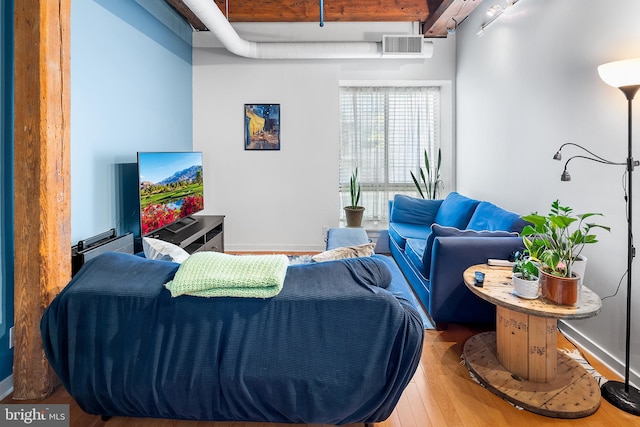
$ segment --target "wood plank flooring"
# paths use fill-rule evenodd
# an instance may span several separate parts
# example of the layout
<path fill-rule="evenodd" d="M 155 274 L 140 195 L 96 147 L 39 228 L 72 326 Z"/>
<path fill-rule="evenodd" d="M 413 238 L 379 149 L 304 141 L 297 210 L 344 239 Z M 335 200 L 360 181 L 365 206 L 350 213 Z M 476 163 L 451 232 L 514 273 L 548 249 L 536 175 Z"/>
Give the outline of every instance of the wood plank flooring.
<path fill-rule="evenodd" d="M 448 329 L 443 331 L 429 330 L 425 331 L 424 346 L 420 364 L 416 373 L 391 416 L 384 422 L 376 423 L 374 427 L 485 427 L 516 427 L 577 426 L 583 427 L 640 426 L 640 418 L 621 411 L 603 400 L 599 409 L 591 416 L 573 420 L 550 418 L 518 409 L 479 385 L 471 379 L 467 370 L 460 362 L 464 343 L 469 337 L 488 329 L 479 326 L 450 324 Z M 70 403 L 71 427 L 285 427 L 291 424 L 186 421 L 115 417 L 106 422 L 99 417 L 84 413 L 61 386 L 52 395 L 43 401 L 14 401 L 10 395 L 1 403 Z M 594 368 L 607 378 L 615 378 L 612 372 L 594 358 L 586 354 L 587 358 Z M 575 347 L 558 333 L 558 347 L 571 349 Z"/>

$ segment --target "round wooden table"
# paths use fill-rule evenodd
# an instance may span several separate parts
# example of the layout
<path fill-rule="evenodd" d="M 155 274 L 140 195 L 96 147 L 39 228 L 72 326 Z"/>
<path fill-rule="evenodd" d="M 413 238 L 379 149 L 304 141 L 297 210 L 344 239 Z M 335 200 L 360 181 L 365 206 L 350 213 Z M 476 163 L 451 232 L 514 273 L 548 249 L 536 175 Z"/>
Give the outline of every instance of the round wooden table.
<path fill-rule="evenodd" d="M 538 414 L 560 418 L 579 418 L 593 414 L 600 406 L 600 389 L 596 381 L 578 362 L 557 349 L 557 319 L 579 319 L 595 316 L 601 309 L 601 301 L 597 294 L 583 286 L 576 306 L 564 306 L 548 302 L 541 297 L 532 300 L 520 298 L 513 293 L 510 267 L 496 267 L 483 264 L 469 267 L 464 273 L 464 283 L 475 295 L 496 305 L 496 332 L 486 332 L 474 336 L 465 343 L 463 354 L 467 367 L 483 385 L 496 394 L 515 404 Z M 475 287 L 475 272 L 481 272 L 485 274 L 483 287 Z"/>

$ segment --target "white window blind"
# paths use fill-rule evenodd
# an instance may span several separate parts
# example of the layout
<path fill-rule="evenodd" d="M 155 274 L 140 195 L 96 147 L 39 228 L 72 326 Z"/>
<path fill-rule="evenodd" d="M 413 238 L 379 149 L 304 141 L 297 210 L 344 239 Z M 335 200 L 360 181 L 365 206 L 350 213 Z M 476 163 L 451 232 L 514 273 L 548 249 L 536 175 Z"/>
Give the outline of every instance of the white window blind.
<path fill-rule="evenodd" d="M 357 166 L 362 192 L 360 205 L 365 207 L 364 221 L 388 222 L 388 202 L 396 194 L 418 195 L 409 172 L 418 173 L 419 168 L 424 166 L 424 149 L 434 164 L 440 144 L 440 87 L 340 87 L 340 169 L 339 188 L 341 204 L 341 219 L 345 219 L 342 207 L 351 205 L 349 189 L 350 177 Z"/>

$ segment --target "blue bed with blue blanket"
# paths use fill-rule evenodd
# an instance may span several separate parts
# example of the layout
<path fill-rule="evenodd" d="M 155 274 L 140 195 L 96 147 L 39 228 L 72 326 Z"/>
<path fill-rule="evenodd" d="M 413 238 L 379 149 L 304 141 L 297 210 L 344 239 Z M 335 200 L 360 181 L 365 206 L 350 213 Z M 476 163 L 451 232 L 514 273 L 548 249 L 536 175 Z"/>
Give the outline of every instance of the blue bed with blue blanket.
<path fill-rule="evenodd" d="M 271 298 L 172 296 L 164 285 L 175 276 L 179 264 L 120 253 L 106 253 L 89 261 L 47 308 L 40 324 L 46 356 L 68 392 L 87 413 L 99 415 L 205 420 L 222 420 L 328 424 L 367 423 L 382 421 L 390 415 L 418 366 L 423 340 L 423 322 L 411 302 L 387 290 L 393 279 L 384 257 L 378 256 L 288 266 L 281 292 Z"/>

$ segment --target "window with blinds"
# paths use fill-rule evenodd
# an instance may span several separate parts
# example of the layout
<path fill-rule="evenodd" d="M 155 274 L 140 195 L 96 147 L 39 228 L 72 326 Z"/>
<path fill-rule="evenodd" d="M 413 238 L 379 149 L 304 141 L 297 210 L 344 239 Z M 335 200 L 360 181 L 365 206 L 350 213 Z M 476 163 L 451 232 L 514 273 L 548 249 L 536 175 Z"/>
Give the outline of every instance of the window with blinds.
<path fill-rule="evenodd" d="M 388 222 L 388 202 L 396 194 L 418 195 L 411 177 L 411 172 L 418 173 L 419 168 L 424 166 L 424 149 L 428 152 L 430 159 L 436 159 L 440 141 L 440 87 L 340 87 L 340 167 L 339 188 L 341 204 L 341 219 L 345 220 L 343 207 L 350 205 L 349 187 L 351 175 L 357 166 L 362 192 L 360 205 L 365 207 L 364 221 Z"/>

